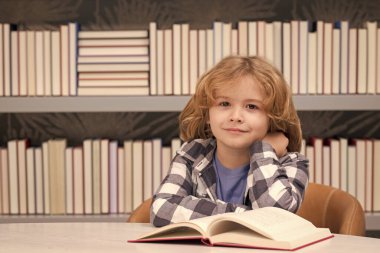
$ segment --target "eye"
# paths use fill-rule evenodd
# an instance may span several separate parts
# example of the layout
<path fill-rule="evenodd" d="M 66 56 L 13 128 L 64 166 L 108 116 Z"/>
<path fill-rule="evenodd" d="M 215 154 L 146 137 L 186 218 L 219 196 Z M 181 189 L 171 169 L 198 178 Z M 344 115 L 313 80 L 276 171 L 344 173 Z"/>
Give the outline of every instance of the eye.
<path fill-rule="evenodd" d="M 252 104 L 248 104 L 246 107 L 251 110 L 259 109 L 256 105 Z"/>
<path fill-rule="evenodd" d="M 226 107 L 230 105 L 230 103 L 226 101 L 223 101 L 219 103 L 219 106 Z"/>

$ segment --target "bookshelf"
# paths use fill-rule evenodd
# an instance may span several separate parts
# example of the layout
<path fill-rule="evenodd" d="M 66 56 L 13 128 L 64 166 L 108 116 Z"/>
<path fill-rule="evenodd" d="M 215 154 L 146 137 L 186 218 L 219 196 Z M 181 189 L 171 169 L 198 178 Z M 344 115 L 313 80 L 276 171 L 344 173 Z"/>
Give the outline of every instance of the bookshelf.
<path fill-rule="evenodd" d="M 45 25 L 49 23 L 64 23 L 68 20 L 76 20 L 81 24 L 87 24 L 87 29 L 142 29 L 147 30 L 148 19 L 157 21 L 160 29 L 169 28 L 174 24 L 185 20 L 189 22 L 192 29 L 201 29 L 210 28 L 210 24 L 215 20 L 215 13 L 207 12 L 210 8 L 217 9 L 217 19 L 235 23 L 240 20 L 252 20 L 252 16 L 256 16 L 262 19 L 273 19 L 273 12 L 276 20 L 282 20 L 305 19 L 305 15 L 310 19 L 326 19 L 324 14 L 326 9 L 338 14 L 334 19 L 341 20 L 357 16 L 357 13 L 345 13 L 341 11 L 343 3 L 339 4 L 323 3 L 321 9 L 317 8 L 310 13 L 313 17 L 309 17 L 301 11 L 311 7 L 313 3 L 293 3 L 289 0 L 280 2 L 268 1 L 262 11 L 257 11 L 257 6 L 242 2 L 232 4 L 242 8 L 233 12 L 233 18 L 229 8 L 224 14 L 222 9 L 213 8 L 212 3 L 206 3 L 204 15 L 193 16 L 193 13 L 199 13 L 198 4 L 190 4 L 173 3 L 168 6 L 163 3 L 159 3 L 155 1 L 147 1 L 153 3 L 145 5 L 138 11 L 122 9 L 131 6 L 116 6 L 124 1 L 107 1 L 107 5 L 119 10 L 123 18 L 126 12 L 131 19 L 125 20 L 119 16 L 119 20 L 124 20 L 124 24 L 118 24 L 117 19 L 109 21 L 103 10 L 108 10 L 101 1 L 97 1 L 95 11 L 93 1 L 87 0 L 82 1 L 80 11 L 67 0 L 63 0 L 62 19 L 53 21 L 46 16 L 34 17 L 35 13 L 41 13 L 40 10 L 25 12 L 25 24 L 30 20 L 42 26 L 37 29 L 46 29 Z M 181 111 L 191 96 L 94 96 L 62 97 L 58 96 L 50 97 L 0 97 L 0 114 L 35 113 L 72 113 L 89 112 L 93 113 L 122 112 L 161 112 L 165 113 Z M 311 114 L 315 111 L 364 111 L 370 111 L 378 114 L 380 110 L 380 94 L 375 95 L 295 95 L 294 100 L 297 110 Z M 129 215 L 51 215 L 41 216 L 10 215 L 0 216 L 0 222 L 94 222 L 98 221 L 125 222 Z M 380 230 L 380 213 L 366 213 L 367 229 L 372 230 Z M 10 11 L 4 18 L 2 22 L 18 23 L 16 9 Z M 153 10 L 151 18 L 139 16 L 148 10 L 157 7 L 159 11 L 155 15 Z M 183 7 L 190 16 L 183 15 L 173 16 L 174 9 L 177 13 Z M 373 11 L 367 8 L 368 12 L 378 18 L 378 10 Z M 275 5 L 293 6 L 291 11 L 287 8 L 279 8 Z M 8 3 L 8 7 L 15 6 L 16 1 Z M 53 9 L 57 9 L 53 4 L 46 4 Z M 146 22 L 139 23 L 142 17 Z M 364 20 L 354 20 L 358 23 Z M 5 125 L 5 121 L 0 121 L 0 123 Z M 116 18 L 120 14 L 114 13 Z M 201 16 L 204 20 L 197 20 Z M 228 1 L 223 1 L 228 6 Z M 169 17 L 163 21 L 163 17 Z"/>
<path fill-rule="evenodd" d="M 191 96 L 99 96 L 93 97 L 6 97 L 0 98 L 0 113 L 18 113 L 22 112 L 26 113 L 41 112 L 116 112 L 120 111 L 137 112 L 142 112 L 146 111 L 153 112 L 178 112 L 183 109 L 190 97 Z M 346 111 L 380 111 L 380 95 L 297 95 L 293 97 L 295 105 L 298 111 L 335 111 L 339 110 Z"/>

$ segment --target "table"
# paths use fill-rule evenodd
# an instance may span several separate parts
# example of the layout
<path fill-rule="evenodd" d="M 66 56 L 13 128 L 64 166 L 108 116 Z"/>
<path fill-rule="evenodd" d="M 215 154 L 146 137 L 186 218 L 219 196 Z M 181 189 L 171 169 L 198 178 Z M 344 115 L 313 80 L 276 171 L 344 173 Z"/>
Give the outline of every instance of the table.
<path fill-rule="evenodd" d="M 265 250 L 219 247 L 209 247 L 202 244 L 184 244 L 162 243 L 128 243 L 127 239 L 134 239 L 138 236 L 155 228 L 148 224 L 130 223 L 85 223 L 80 222 L 76 223 L 18 223 L 0 224 L 0 253 L 4 253 L 25 252 L 29 253 L 60 252 L 68 252 L 72 253 L 81 252 L 89 252 L 94 253 L 98 252 L 127 253 L 159 253 L 163 252 L 168 253 L 174 252 L 189 253 L 208 253 L 219 252 L 223 253 L 260 252 L 284 252 L 286 251 Z M 380 239 L 342 235 L 337 235 L 333 238 L 307 247 L 296 251 L 298 253 L 311 253 L 350 252 L 371 253 L 379 252 L 380 246 Z"/>

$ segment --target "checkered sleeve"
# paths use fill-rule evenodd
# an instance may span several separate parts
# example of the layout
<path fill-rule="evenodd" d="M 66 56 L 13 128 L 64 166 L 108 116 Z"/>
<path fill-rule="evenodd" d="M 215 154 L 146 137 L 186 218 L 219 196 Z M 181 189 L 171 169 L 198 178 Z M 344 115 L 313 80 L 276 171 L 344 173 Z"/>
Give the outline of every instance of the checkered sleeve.
<path fill-rule="evenodd" d="M 303 199 L 305 188 L 307 187 L 308 179 L 308 161 L 306 157 L 301 154 L 295 152 L 287 153 L 284 157 L 278 158 L 274 150 L 270 144 L 263 142 L 255 142 L 251 148 L 251 168 L 247 178 L 248 194 L 253 209 L 268 206 L 276 206 L 288 210 L 295 213 L 299 208 Z"/>
<path fill-rule="evenodd" d="M 195 189 L 197 186 L 192 177 L 192 162 L 188 160 L 183 156 L 177 154 L 173 161 L 172 161 L 169 173 L 165 178 L 154 196 L 150 212 L 150 220 L 153 225 L 159 227 L 174 223 L 212 215 L 229 212 L 241 212 L 245 211 L 246 207 L 242 205 L 238 205 L 210 199 L 209 195 L 201 196 L 196 196 Z"/>

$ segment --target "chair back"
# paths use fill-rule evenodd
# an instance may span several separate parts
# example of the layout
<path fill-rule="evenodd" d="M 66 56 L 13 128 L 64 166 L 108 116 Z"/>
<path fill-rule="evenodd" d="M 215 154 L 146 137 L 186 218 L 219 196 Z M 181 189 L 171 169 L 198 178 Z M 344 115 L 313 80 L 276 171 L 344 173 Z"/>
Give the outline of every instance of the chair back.
<path fill-rule="evenodd" d="M 313 223 L 317 227 L 328 227 L 332 233 L 354 235 L 365 236 L 365 218 L 363 209 L 357 199 L 348 193 L 332 187 L 314 183 L 309 183 L 305 195 L 304 200 L 297 214 Z M 146 200 L 132 212 L 128 219 L 128 222 L 135 223 L 150 223 L 150 207 L 152 203 L 152 198 Z"/>
<path fill-rule="evenodd" d="M 134 223 L 149 223 L 150 221 L 150 207 L 152 203 L 153 198 L 150 198 L 146 200 L 141 204 L 134 210 L 133 210 L 128 219 L 127 222 Z"/>
<path fill-rule="evenodd" d="M 357 199 L 348 193 L 333 187 L 315 183 L 309 183 L 305 195 L 304 200 L 297 214 L 313 223 L 317 227 L 328 227 L 332 233 L 365 236 L 365 215 L 362 207 Z"/>

